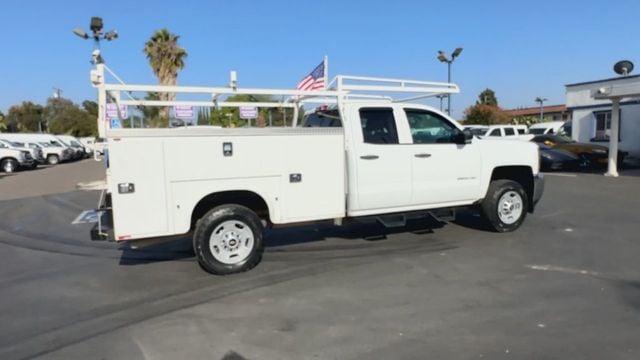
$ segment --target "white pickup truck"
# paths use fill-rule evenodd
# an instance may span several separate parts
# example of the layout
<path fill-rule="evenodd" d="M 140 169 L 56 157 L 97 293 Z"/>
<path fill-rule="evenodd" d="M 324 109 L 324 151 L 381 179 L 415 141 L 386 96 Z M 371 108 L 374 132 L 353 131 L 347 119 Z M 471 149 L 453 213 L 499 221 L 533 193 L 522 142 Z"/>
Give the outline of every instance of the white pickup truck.
<path fill-rule="evenodd" d="M 465 207 L 477 208 L 497 232 L 516 230 L 541 197 L 544 183 L 539 167 L 538 146 L 515 140 L 505 152 L 505 141 L 479 140 L 445 114 L 429 106 L 390 98 L 355 94 L 355 90 L 419 93 L 413 99 L 459 91 L 456 85 L 402 80 L 337 76 L 334 89 L 314 93 L 294 90 L 269 91 L 270 93 L 294 96 L 293 111 L 302 99 L 328 102 L 327 97 L 336 97 L 335 107 L 308 115 L 332 120 L 326 122 L 308 119 L 303 127 L 277 128 L 207 128 L 196 131 L 176 131 L 172 129 L 109 129 L 105 122 L 98 123 L 101 135 L 107 137 L 109 148 L 107 178 L 108 195 L 105 199 L 100 222 L 92 234 L 96 238 L 108 237 L 120 242 L 192 233 L 194 250 L 201 268 L 213 274 L 228 274 L 249 270 L 260 262 L 264 248 L 263 229 L 267 226 L 333 219 L 337 225 L 350 218 L 375 216 L 385 225 L 402 226 L 407 214 Z M 260 89 L 156 87 L 129 85 L 109 85 L 93 82 L 100 91 L 163 91 L 221 94 L 266 93 Z M 123 105 L 163 105 L 167 102 L 120 100 Z M 348 80 L 372 80 L 374 85 L 349 85 Z M 247 104 L 219 102 L 216 106 L 239 106 Z M 326 127 L 313 127 L 324 123 Z"/>

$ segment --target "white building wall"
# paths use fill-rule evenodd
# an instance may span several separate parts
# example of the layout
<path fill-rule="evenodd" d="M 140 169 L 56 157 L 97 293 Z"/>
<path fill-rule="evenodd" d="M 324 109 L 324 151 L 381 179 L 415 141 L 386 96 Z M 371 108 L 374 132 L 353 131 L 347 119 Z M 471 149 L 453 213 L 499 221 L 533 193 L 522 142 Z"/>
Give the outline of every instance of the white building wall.
<path fill-rule="evenodd" d="M 572 110 L 572 138 L 578 142 L 593 143 L 605 146 L 609 145 L 608 141 L 604 142 L 601 141 L 595 142 L 590 141 L 594 138 L 596 131 L 596 123 L 594 112 L 611 110 L 611 102 L 608 100 L 596 100 L 591 97 L 592 92 L 602 87 L 640 82 L 640 78 L 636 77 L 630 77 L 573 86 L 567 86 L 566 93 L 566 104 L 567 108 Z M 640 99 L 623 99 L 621 105 L 621 127 L 619 149 L 622 151 L 627 151 L 631 156 L 640 157 Z"/>

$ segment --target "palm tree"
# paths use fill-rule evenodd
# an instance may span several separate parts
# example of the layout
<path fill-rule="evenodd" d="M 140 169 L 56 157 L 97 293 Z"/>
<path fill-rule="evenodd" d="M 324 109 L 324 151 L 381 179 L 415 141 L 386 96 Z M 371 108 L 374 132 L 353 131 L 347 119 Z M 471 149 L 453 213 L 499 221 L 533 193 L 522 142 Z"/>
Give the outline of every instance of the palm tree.
<path fill-rule="evenodd" d="M 178 44 L 179 36 L 170 32 L 168 29 L 164 28 L 154 32 L 150 39 L 146 42 L 143 50 L 155 75 L 158 79 L 161 85 L 176 85 L 179 71 L 185 67 L 184 61 L 187 56 L 187 52 Z M 171 101 L 175 100 L 175 93 L 160 93 L 160 100 Z M 168 108 L 160 108 L 160 116 L 168 122 Z"/>

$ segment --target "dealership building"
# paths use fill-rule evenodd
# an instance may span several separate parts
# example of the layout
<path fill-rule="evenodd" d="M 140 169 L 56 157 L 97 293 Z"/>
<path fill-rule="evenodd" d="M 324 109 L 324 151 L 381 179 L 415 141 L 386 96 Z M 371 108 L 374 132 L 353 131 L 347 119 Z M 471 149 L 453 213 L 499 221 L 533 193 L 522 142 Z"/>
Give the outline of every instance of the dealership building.
<path fill-rule="evenodd" d="M 596 143 L 611 147 L 618 146 L 619 150 L 628 152 L 631 156 L 640 157 L 640 75 L 633 75 L 566 85 L 566 107 L 572 114 L 572 138 L 579 142 Z M 611 138 L 616 128 L 618 129 L 617 136 Z M 618 114 L 618 124 L 616 124 L 614 113 Z"/>

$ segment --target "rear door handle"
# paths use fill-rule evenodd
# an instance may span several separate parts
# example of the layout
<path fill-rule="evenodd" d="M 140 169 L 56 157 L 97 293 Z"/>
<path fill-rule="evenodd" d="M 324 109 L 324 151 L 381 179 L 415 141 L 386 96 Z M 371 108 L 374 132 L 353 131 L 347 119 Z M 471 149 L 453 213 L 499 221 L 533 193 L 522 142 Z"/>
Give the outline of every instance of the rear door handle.
<path fill-rule="evenodd" d="M 374 160 L 379 158 L 379 156 L 375 155 L 363 155 L 365 156 L 360 156 L 361 159 L 368 160 Z"/>
<path fill-rule="evenodd" d="M 431 154 L 427 153 L 422 153 L 418 154 L 413 155 L 417 158 L 427 158 L 431 157 Z"/>

